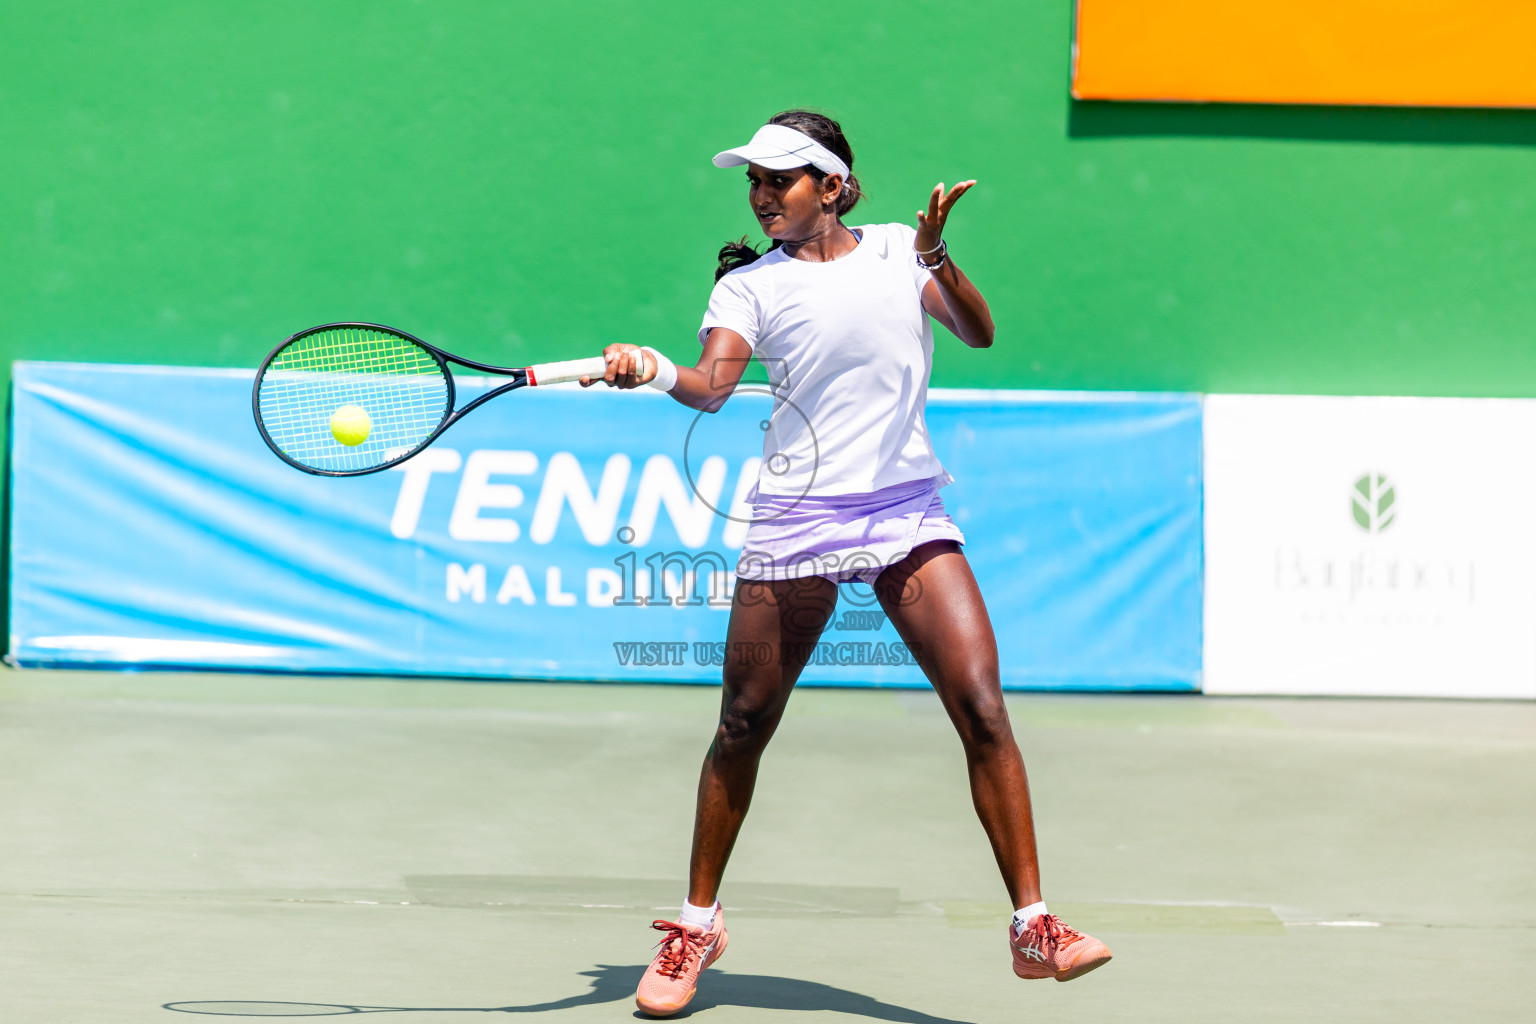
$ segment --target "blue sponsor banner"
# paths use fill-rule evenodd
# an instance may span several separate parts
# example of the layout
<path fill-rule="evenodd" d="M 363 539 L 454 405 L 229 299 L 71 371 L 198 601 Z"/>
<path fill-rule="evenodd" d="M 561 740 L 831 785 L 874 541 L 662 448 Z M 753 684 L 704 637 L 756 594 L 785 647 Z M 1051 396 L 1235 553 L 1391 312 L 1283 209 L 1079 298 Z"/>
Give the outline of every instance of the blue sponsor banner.
<path fill-rule="evenodd" d="M 10 659 L 22 665 L 172 666 L 537 679 L 718 682 L 733 575 L 772 395 L 748 384 L 716 415 L 697 414 L 650 390 L 527 389 L 488 403 L 403 467 L 360 478 L 310 477 L 280 462 L 261 442 L 250 419 L 250 371 L 19 362 L 14 372 Z M 927 418 L 939 454 L 957 482 L 942 492 L 992 614 L 1007 688 L 1192 689 L 1199 687 L 1201 624 L 1201 412 L 1197 396 L 933 391 Z M 844 585 L 837 613 L 802 680 L 831 685 L 927 685 L 866 585 Z M 487 385 L 461 380 L 461 403 Z"/>

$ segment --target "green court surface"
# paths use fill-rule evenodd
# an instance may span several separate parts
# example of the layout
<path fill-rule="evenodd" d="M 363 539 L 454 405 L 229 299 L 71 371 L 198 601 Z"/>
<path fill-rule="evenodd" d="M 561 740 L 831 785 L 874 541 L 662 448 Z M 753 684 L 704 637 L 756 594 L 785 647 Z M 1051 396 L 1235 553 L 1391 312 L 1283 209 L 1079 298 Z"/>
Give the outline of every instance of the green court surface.
<path fill-rule="evenodd" d="M 1536 991 L 1536 708 L 1533 704 L 1031 695 L 1009 698 L 1034 787 L 1047 900 L 1067 921 L 1108 941 L 1117 959 L 1070 985 L 1015 980 L 1004 943 L 1007 902 L 970 807 L 959 746 L 931 693 L 800 691 L 765 761 L 757 798 L 723 890 L 731 951 L 706 974 L 689 1015 L 698 1022 L 1327 1021 L 1528 1021 Z M 0 1020 L 23 1022 L 187 1022 L 371 1009 L 434 1024 L 518 1014 L 569 1022 L 633 1020 L 633 987 L 650 954 L 652 917 L 673 914 L 683 892 L 694 784 L 719 697 L 714 688 L 507 684 L 218 675 L 0 672 Z"/>

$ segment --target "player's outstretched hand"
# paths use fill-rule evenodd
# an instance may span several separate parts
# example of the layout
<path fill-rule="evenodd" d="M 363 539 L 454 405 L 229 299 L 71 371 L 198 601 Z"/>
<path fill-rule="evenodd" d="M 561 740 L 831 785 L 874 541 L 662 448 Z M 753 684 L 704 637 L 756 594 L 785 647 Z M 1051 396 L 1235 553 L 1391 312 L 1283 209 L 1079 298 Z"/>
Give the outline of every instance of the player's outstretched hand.
<path fill-rule="evenodd" d="M 938 247 L 948 214 L 960 197 L 977 183 L 974 179 L 959 183 L 946 193 L 943 182 L 936 185 L 931 194 L 927 211 L 917 211 L 918 223 L 915 252 L 930 252 Z"/>
<path fill-rule="evenodd" d="M 581 377 L 580 385 L 587 388 L 601 380 L 611 387 L 630 389 L 649 383 L 655 377 L 657 370 L 654 360 L 650 358 L 637 346 L 629 344 L 611 344 L 604 349 L 603 356 L 607 364 L 606 372 L 602 378 Z"/>

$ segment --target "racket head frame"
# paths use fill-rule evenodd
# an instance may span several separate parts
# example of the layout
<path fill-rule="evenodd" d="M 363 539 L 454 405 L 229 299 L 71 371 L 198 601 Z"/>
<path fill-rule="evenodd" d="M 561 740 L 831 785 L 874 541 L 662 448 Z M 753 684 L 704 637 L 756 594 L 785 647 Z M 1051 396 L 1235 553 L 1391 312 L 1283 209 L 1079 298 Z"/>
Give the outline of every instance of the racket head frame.
<path fill-rule="evenodd" d="M 276 346 L 265 358 L 256 372 L 251 398 L 253 418 L 264 442 L 282 461 L 308 474 L 331 477 L 347 477 L 367 475 L 394 467 L 417 455 L 463 416 L 485 402 L 506 392 L 528 385 L 526 369 L 498 367 L 454 356 L 400 329 L 370 322 L 333 322 L 312 327 L 295 333 Z M 282 451 L 270 436 L 262 417 L 260 399 L 262 382 L 270 365 L 277 356 L 293 343 L 320 332 L 340 329 L 362 329 L 382 332 L 402 338 L 422 348 L 433 358 L 444 377 L 446 388 L 445 410 L 442 419 L 427 437 L 404 453 L 376 466 L 347 470 L 322 469 L 301 463 Z M 454 379 L 448 367 L 449 361 L 477 371 L 514 378 L 508 383 L 492 389 L 470 401 L 461 408 L 455 408 L 457 397 Z"/>

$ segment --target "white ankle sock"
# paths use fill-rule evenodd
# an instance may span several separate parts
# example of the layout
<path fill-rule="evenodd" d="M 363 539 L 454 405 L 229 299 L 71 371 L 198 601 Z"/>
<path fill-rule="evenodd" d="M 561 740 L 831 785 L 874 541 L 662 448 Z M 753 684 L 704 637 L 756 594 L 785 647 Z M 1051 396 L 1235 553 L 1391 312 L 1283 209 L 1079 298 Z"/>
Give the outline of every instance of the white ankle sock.
<path fill-rule="evenodd" d="M 1046 902 L 1040 901 L 1015 911 L 1013 918 L 1013 929 L 1015 933 L 1022 932 L 1035 917 L 1048 913 Z"/>
<path fill-rule="evenodd" d="M 716 910 L 719 905 L 718 901 L 708 907 L 697 907 L 684 900 L 678 922 L 685 925 L 697 925 L 707 930 L 713 926 Z"/>

